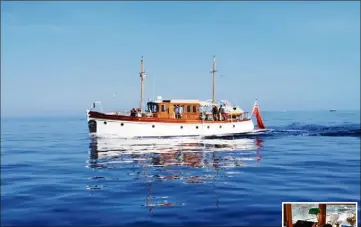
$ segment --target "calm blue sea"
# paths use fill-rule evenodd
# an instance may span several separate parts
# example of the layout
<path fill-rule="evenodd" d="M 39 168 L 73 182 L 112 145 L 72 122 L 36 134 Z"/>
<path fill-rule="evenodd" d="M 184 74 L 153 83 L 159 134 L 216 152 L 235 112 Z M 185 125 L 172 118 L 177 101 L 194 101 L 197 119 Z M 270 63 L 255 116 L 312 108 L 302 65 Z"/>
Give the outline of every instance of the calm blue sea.
<path fill-rule="evenodd" d="M 281 201 L 356 201 L 360 203 L 360 112 L 337 112 L 319 111 L 320 112 L 262 112 L 265 123 L 272 131 L 264 135 L 235 138 L 202 140 L 198 138 L 150 139 L 139 140 L 105 139 L 91 139 L 88 135 L 85 116 L 44 118 L 36 117 L 1 118 L 1 225 L 27 225 L 31 226 L 60 225 L 195 225 L 281 226 L 281 212 Z M 357 217 L 360 223 L 360 211 Z"/>

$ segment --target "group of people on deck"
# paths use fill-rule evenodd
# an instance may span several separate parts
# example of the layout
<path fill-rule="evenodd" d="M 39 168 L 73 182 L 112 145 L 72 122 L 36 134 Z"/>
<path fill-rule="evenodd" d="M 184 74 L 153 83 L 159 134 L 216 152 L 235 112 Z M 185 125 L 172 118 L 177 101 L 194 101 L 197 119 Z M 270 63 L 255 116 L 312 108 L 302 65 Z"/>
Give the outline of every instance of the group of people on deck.
<path fill-rule="evenodd" d="M 225 109 L 225 107 L 224 105 L 220 105 L 219 108 L 216 104 L 212 107 L 212 111 L 213 121 L 215 121 L 228 120 L 229 116 Z M 184 108 L 183 106 L 179 105 L 174 105 L 174 116 L 176 119 L 180 119 L 183 118 Z M 137 116 L 140 117 L 141 116 L 141 112 L 140 108 L 132 108 L 130 112 L 130 116 L 137 117 Z M 210 119 L 205 119 L 208 120 L 212 120 Z"/>
<path fill-rule="evenodd" d="M 174 106 L 174 110 L 175 118 L 177 119 L 181 119 L 183 114 L 183 106 L 177 105 Z"/>
<path fill-rule="evenodd" d="M 219 109 L 215 104 L 212 109 L 213 120 L 215 121 L 226 120 L 228 119 L 228 115 L 225 110 L 225 107 L 222 105 L 220 105 Z"/>
<path fill-rule="evenodd" d="M 141 113 L 140 108 L 135 109 L 137 108 L 132 108 L 130 112 L 130 116 L 138 116 L 139 114 L 137 113 L 140 113 L 140 111 Z"/>

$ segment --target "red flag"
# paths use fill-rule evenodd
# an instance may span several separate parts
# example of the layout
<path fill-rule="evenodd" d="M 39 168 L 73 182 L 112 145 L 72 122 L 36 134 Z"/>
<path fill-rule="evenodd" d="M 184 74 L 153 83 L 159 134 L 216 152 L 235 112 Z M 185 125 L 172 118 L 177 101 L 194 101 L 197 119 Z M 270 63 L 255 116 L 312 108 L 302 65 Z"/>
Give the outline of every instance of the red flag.
<path fill-rule="evenodd" d="M 260 129 L 264 129 L 266 128 L 262 119 L 260 112 L 259 107 L 257 103 L 257 101 L 256 101 L 253 108 L 252 113 L 253 114 L 254 114 L 257 120 L 257 127 Z"/>

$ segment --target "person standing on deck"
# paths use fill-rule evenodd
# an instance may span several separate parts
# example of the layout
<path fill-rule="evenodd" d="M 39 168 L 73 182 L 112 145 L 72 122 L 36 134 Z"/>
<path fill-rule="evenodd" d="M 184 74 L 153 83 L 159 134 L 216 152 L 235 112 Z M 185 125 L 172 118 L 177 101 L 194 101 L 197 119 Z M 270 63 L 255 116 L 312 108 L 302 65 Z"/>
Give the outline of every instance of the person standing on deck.
<path fill-rule="evenodd" d="M 130 117 L 131 116 L 136 116 L 136 112 L 135 108 L 132 108 L 131 113 Z"/>
<path fill-rule="evenodd" d="M 136 115 L 137 117 L 141 117 L 142 116 L 140 108 L 139 107 L 136 111 Z"/>
<path fill-rule="evenodd" d="M 179 106 L 177 105 L 175 105 L 174 110 L 176 120 L 177 119 L 179 119 Z"/>
<path fill-rule="evenodd" d="M 222 117 L 222 115 L 224 108 L 221 104 L 218 111 L 218 118 L 220 121 L 223 120 Z"/>
<path fill-rule="evenodd" d="M 217 117 L 218 109 L 216 105 L 214 105 L 212 109 L 213 119 L 213 121 L 217 121 L 218 118 Z"/>
<path fill-rule="evenodd" d="M 224 106 L 222 106 L 220 112 L 222 116 L 223 121 L 224 120 L 227 120 L 228 118 L 228 114 L 227 114 Z"/>
<path fill-rule="evenodd" d="M 183 106 L 179 106 L 179 118 L 182 118 L 183 110 Z"/>

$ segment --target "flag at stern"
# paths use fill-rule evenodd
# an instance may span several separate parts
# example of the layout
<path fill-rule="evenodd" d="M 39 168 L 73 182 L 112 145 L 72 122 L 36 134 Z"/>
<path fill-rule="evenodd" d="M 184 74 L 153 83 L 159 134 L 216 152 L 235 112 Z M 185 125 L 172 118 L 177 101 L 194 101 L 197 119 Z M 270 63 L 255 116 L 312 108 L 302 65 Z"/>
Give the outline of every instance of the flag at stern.
<path fill-rule="evenodd" d="M 257 102 L 257 98 L 253 107 L 252 114 L 254 114 L 256 118 L 257 122 L 257 127 L 260 129 L 264 129 L 266 128 L 264 124 L 263 120 L 261 116 L 259 107 Z"/>

